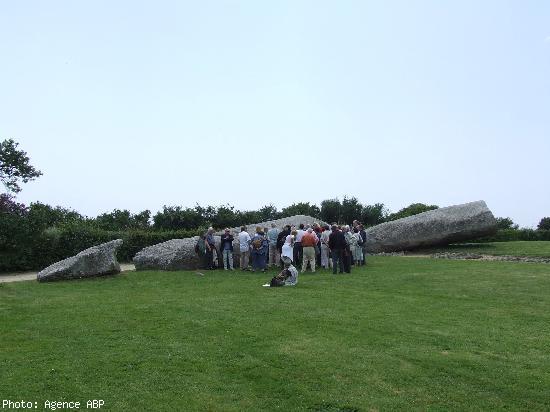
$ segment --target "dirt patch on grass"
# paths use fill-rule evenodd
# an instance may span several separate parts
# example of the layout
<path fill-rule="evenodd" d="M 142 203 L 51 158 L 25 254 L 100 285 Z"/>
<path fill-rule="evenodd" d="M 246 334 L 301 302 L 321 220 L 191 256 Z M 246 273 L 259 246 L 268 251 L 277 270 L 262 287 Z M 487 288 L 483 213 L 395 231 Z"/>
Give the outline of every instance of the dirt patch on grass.
<path fill-rule="evenodd" d="M 5 273 L 0 275 L 0 283 L 5 283 L 23 281 L 36 280 L 38 272 L 17 272 L 13 273 Z M 130 271 L 136 270 L 134 264 L 121 264 L 121 272 Z"/>

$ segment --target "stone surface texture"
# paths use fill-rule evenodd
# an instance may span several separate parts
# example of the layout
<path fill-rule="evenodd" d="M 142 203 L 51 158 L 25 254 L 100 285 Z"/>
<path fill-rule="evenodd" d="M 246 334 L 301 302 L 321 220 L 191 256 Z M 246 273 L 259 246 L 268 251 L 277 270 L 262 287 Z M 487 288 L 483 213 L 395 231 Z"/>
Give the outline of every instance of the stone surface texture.
<path fill-rule="evenodd" d="M 120 266 L 116 258 L 116 252 L 123 242 L 120 238 L 112 241 L 89 248 L 81 252 L 76 255 L 55 263 L 49 266 L 37 274 L 37 280 L 42 282 L 47 281 L 92 277 L 115 274 L 120 272 Z"/>
<path fill-rule="evenodd" d="M 195 237 L 182 239 L 174 239 L 145 248 L 136 254 L 133 260 L 137 270 L 193 270 L 201 267 L 201 263 L 198 256 L 195 252 L 194 247 L 199 237 Z M 256 227 L 266 228 L 271 228 L 272 222 L 280 229 L 288 224 L 298 227 L 301 222 L 305 225 L 315 223 L 324 224 L 324 222 L 309 216 L 301 215 L 297 215 L 291 217 L 268 221 L 255 224 L 246 225 L 247 231 L 252 237 L 255 233 Z M 240 257 L 239 247 L 237 236 L 240 231 L 240 227 L 230 228 L 234 238 L 233 248 L 234 246 L 234 267 L 238 267 L 238 261 Z M 219 250 L 220 242 L 220 235 L 225 232 L 223 230 L 216 233 L 214 237 L 217 249 Z"/>
<path fill-rule="evenodd" d="M 199 258 L 194 249 L 198 237 L 180 239 L 174 239 L 145 248 L 136 254 L 133 261 L 137 270 L 186 270 L 200 268 L 200 263 Z"/>
<path fill-rule="evenodd" d="M 469 203 L 441 208 L 385 223 L 366 229 L 367 236 L 366 247 L 368 252 L 375 253 L 408 250 L 423 247 L 441 245 L 469 240 L 496 233 L 496 220 L 484 201 L 477 201 Z"/>
<path fill-rule="evenodd" d="M 267 221 L 255 224 L 245 225 L 249 234 L 253 236 L 257 227 L 266 228 L 271 229 L 271 224 L 275 223 L 276 227 L 281 229 L 287 224 L 298 227 L 302 222 L 305 225 L 311 225 L 316 222 L 322 225 L 326 224 L 326 223 L 318 219 L 305 215 L 296 215 L 290 217 Z M 234 235 L 240 233 L 240 226 L 238 227 L 231 228 L 231 231 Z M 216 234 L 220 235 L 224 233 L 223 230 L 216 233 Z"/>

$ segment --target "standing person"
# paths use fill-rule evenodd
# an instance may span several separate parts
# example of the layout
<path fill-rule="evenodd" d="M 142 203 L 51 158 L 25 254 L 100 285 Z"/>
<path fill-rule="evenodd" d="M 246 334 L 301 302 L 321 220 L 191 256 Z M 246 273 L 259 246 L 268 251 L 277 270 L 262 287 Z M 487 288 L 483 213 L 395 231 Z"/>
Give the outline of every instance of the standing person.
<path fill-rule="evenodd" d="M 331 233 L 329 236 L 329 240 L 328 244 L 331 252 L 332 260 L 333 274 L 337 274 L 337 268 L 339 268 L 339 274 L 343 273 L 344 269 L 343 260 L 343 255 L 346 244 L 344 234 L 340 231 L 336 225 L 333 225 Z"/>
<path fill-rule="evenodd" d="M 286 257 L 292 262 L 294 254 L 293 252 L 294 238 L 294 237 L 290 234 L 286 236 L 283 246 L 282 245 L 281 261 L 283 261 L 283 258 Z"/>
<path fill-rule="evenodd" d="M 256 229 L 256 233 L 252 239 L 251 243 L 252 247 L 251 255 L 252 259 L 252 271 L 261 270 L 262 272 L 266 270 L 266 257 L 268 250 L 268 242 L 263 232 L 261 227 L 258 226 Z"/>
<path fill-rule="evenodd" d="M 278 250 L 278 237 L 281 231 L 277 228 L 275 223 L 272 223 L 271 228 L 267 233 L 267 236 L 269 244 L 269 266 L 278 266 L 279 264 L 280 254 Z"/>
<path fill-rule="evenodd" d="M 277 249 L 278 253 L 282 256 L 282 248 L 285 242 L 287 236 L 291 234 L 291 229 L 290 225 L 287 224 L 279 234 L 277 238 Z M 284 267 L 282 260 L 281 263 L 282 267 Z"/>
<path fill-rule="evenodd" d="M 269 241 L 267 235 L 269 229 L 267 228 L 269 227 L 264 227 L 263 230 L 263 234 L 267 244 L 267 247 L 265 257 L 265 263 L 266 269 L 269 265 Z"/>
<path fill-rule="evenodd" d="M 214 229 L 210 226 L 205 236 L 205 246 L 206 250 L 205 257 L 205 269 L 212 270 L 216 269 L 213 262 L 213 253 L 216 252 L 214 236 Z"/>
<path fill-rule="evenodd" d="M 298 266 L 301 264 L 303 257 L 302 238 L 305 233 L 304 228 L 304 224 L 300 224 L 298 229 L 296 233 L 296 236 L 294 246 L 294 257 L 293 262 Z"/>
<path fill-rule="evenodd" d="M 362 248 L 363 242 L 361 234 L 359 232 L 359 227 L 355 227 L 353 230 L 352 240 L 355 240 L 350 245 L 352 252 L 353 259 L 356 266 L 359 266 L 363 260 L 363 255 Z"/>
<path fill-rule="evenodd" d="M 302 238 L 303 258 L 302 269 L 302 273 L 306 272 L 308 261 L 310 264 L 312 273 L 315 273 L 316 256 L 315 255 L 315 247 L 318 241 L 317 237 L 312 228 L 308 228 L 306 232 Z"/>
<path fill-rule="evenodd" d="M 226 228 L 223 235 L 221 237 L 220 249 L 222 254 L 222 259 L 224 270 L 234 270 L 233 265 L 233 241 L 234 239 L 230 232 L 230 228 Z"/>
<path fill-rule="evenodd" d="M 367 243 L 366 245 L 367 236 L 366 232 L 362 223 L 359 226 L 359 232 L 362 238 L 362 247 L 363 259 L 361 263 L 361 265 L 365 265 L 366 261 L 366 253 L 367 253 L 366 249 Z"/>
<path fill-rule="evenodd" d="M 321 266 L 321 245 L 320 241 L 322 233 L 324 229 L 316 222 L 312 225 L 314 233 L 317 237 L 318 241 L 315 247 L 316 263 L 317 267 Z"/>
<path fill-rule="evenodd" d="M 238 236 L 239 243 L 240 257 L 240 266 L 241 270 L 248 270 L 249 261 L 250 253 L 250 245 L 251 239 L 250 235 L 246 231 L 246 226 L 242 226 L 241 231 Z"/>
<path fill-rule="evenodd" d="M 206 256 L 205 235 L 201 235 L 197 241 L 196 245 L 195 246 L 195 251 L 197 254 L 199 258 L 200 264 L 202 269 L 207 269 L 206 261 L 205 254 Z"/>
<path fill-rule="evenodd" d="M 325 269 L 330 268 L 330 251 L 328 243 L 329 243 L 329 237 L 331 233 L 330 228 L 327 224 L 324 228 L 325 230 L 322 232 L 320 241 L 321 247 L 320 246 L 321 252 L 321 266 Z"/>
<path fill-rule="evenodd" d="M 344 257 L 343 262 L 344 260 L 344 273 L 351 273 L 351 264 L 352 260 L 351 247 L 355 239 L 350 231 L 349 225 L 345 225 L 343 229 L 345 241 Z"/>

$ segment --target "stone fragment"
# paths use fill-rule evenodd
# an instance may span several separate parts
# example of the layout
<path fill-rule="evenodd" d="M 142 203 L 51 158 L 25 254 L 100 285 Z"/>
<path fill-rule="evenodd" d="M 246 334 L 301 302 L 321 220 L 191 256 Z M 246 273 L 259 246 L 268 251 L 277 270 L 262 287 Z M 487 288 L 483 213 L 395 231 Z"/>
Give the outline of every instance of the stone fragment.
<path fill-rule="evenodd" d="M 115 274 L 120 272 L 120 266 L 116 257 L 116 252 L 123 242 L 121 239 L 118 239 L 89 248 L 81 252 L 76 255 L 55 263 L 40 271 L 37 275 L 37 281 L 48 281 L 83 278 L 101 276 Z"/>

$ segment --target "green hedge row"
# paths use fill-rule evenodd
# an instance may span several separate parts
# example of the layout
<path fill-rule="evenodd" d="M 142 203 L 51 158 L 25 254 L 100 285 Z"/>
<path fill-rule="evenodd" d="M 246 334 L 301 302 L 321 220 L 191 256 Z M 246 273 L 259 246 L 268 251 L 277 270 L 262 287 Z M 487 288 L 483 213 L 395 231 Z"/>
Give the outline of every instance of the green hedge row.
<path fill-rule="evenodd" d="M 30 225 L 16 225 L 22 221 L 18 219 L 0 219 L 0 272 L 31 270 L 40 270 L 53 263 L 76 254 L 85 249 L 115 239 L 123 239 L 124 242 L 117 255 L 120 262 L 130 262 L 137 252 L 148 246 L 176 238 L 183 238 L 195 236 L 199 232 L 185 230 L 171 231 L 136 230 L 120 231 L 109 231 L 78 225 L 38 230 Z"/>
<path fill-rule="evenodd" d="M 550 241 L 550 230 L 519 229 L 502 229 L 497 231 L 495 235 L 487 237 L 474 240 L 473 242 L 495 242 L 518 241 Z"/>

